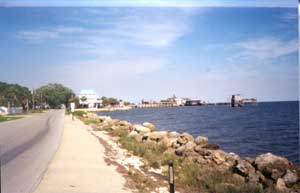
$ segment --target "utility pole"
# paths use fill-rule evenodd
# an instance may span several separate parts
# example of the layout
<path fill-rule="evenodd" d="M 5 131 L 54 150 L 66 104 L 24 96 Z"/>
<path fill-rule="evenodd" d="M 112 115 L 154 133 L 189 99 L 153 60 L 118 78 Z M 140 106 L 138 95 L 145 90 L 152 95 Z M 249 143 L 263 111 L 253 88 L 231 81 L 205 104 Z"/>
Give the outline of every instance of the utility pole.
<path fill-rule="evenodd" d="M 27 97 L 26 102 L 27 103 L 26 106 L 27 111 L 29 111 L 29 101 Z"/>
<path fill-rule="evenodd" d="M 42 109 L 42 93 L 40 93 L 40 109 Z"/>
<path fill-rule="evenodd" d="M 32 98 L 33 104 L 33 111 L 35 108 L 35 100 L 34 96 L 35 98 L 34 94 L 35 90 L 34 92 L 34 87 L 32 90 L 32 94 L 33 100 Z"/>
<path fill-rule="evenodd" d="M 10 114 L 10 102 L 8 100 L 8 106 L 7 110 L 8 108 L 7 113 Z"/>

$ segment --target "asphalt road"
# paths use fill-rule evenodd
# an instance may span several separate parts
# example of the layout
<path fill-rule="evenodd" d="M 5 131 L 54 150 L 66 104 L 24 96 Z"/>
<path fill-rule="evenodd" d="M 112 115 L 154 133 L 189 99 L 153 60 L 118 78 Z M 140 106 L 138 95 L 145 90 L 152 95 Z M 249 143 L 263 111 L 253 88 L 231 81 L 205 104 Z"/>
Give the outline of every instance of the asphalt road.
<path fill-rule="evenodd" d="M 14 121 L 6 122 L 0 124 L 0 150 L 1 172 L 1 193 L 29 193 L 33 191 L 39 183 L 43 174 L 46 170 L 60 143 L 62 133 L 64 112 L 63 110 L 53 110 L 46 113 L 33 115 L 34 116 Z"/>

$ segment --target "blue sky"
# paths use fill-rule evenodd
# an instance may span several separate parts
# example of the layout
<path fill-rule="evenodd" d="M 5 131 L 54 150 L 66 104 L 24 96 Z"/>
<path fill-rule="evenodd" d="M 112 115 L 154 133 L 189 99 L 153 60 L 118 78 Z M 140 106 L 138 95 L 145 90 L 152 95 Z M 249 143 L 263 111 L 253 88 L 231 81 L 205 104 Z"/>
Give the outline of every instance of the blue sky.
<path fill-rule="evenodd" d="M 75 7 L 71 8 L 57 7 L 5 7 L 0 8 L 0 81 L 18 83 L 30 87 L 36 87 L 51 82 L 58 82 L 67 85 L 77 92 L 81 89 L 95 89 L 99 95 L 112 96 L 136 102 L 141 99 L 152 100 L 162 99 L 173 95 L 208 100 L 212 102 L 227 101 L 232 93 L 239 93 L 246 97 L 256 97 L 261 101 L 298 100 L 299 91 L 298 48 L 298 36 L 297 9 L 292 1 L 275 1 L 276 3 L 269 1 L 250 1 L 242 5 L 223 0 L 223 4 L 216 7 L 190 6 L 169 7 L 165 6 L 143 7 L 99 7 L 87 8 Z M 34 4 L 35 0 L 13 0 L 11 4 L 23 3 L 22 6 Z M 222 1 L 206 1 L 218 3 Z M 225 7 L 229 5 L 234 7 Z"/>
<path fill-rule="evenodd" d="M 58 7 L 65 6 L 122 6 L 164 6 L 171 7 L 169 6 L 182 7 L 191 6 L 193 7 L 221 6 L 232 7 L 232 6 L 249 7 L 297 7 L 297 0 L 42 0 L 44 1 L 38 0 L 1 0 L 0 5 L 5 6 L 54 6 Z"/>

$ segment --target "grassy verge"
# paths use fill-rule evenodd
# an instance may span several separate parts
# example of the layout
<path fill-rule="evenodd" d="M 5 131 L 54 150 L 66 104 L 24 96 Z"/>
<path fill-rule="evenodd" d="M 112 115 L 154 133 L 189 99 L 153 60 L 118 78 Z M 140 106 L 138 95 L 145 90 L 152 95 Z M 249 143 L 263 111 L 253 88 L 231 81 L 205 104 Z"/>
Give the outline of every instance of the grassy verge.
<path fill-rule="evenodd" d="M 220 171 L 212 166 L 198 164 L 185 157 L 175 155 L 173 151 L 167 148 L 164 144 L 160 144 L 149 142 L 138 142 L 135 138 L 128 136 L 128 131 L 120 127 L 112 129 L 111 125 L 101 128 L 108 132 L 111 136 L 118 137 L 118 140 L 122 147 L 130 152 L 134 155 L 141 157 L 145 160 L 145 169 L 152 167 L 153 168 L 164 168 L 163 174 L 166 180 L 168 175 L 167 166 L 170 161 L 174 164 L 175 185 L 177 190 L 183 193 L 260 193 L 264 192 L 262 188 L 252 184 L 247 184 L 240 176 L 229 171 Z M 137 184 L 136 187 L 139 191 L 144 193 L 152 191 L 159 186 L 158 183 L 146 176 L 138 172 L 129 171 L 128 176 Z M 84 118 L 83 113 L 78 113 L 77 117 L 87 124 L 102 124 L 99 122 L 92 119 Z"/>
<path fill-rule="evenodd" d="M 17 116 L 0 116 L 0 122 L 10 121 L 22 118 L 23 117 Z"/>

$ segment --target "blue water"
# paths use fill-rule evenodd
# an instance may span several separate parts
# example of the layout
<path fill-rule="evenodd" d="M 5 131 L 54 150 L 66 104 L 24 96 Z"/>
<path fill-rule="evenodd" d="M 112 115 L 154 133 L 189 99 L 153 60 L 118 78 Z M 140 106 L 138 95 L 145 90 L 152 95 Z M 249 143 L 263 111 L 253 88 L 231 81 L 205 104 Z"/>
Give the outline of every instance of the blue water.
<path fill-rule="evenodd" d="M 299 163 L 299 102 L 269 102 L 267 103 L 260 103 L 256 106 L 245 106 L 241 108 L 232 108 L 228 106 L 203 106 L 183 107 L 149 108 L 142 108 L 125 111 L 119 111 L 100 113 L 103 115 L 108 115 L 116 119 L 127 120 L 132 123 L 142 123 L 147 121 L 155 124 L 158 130 L 164 130 L 184 132 L 188 132 L 194 136 L 202 135 L 208 137 L 210 142 L 217 144 L 225 151 L 238 153 L 243 156 L 247 156 L 254 157 L 262 153 L 270 152 L 279 155 L 287 157 L 291 162 Z"/>

